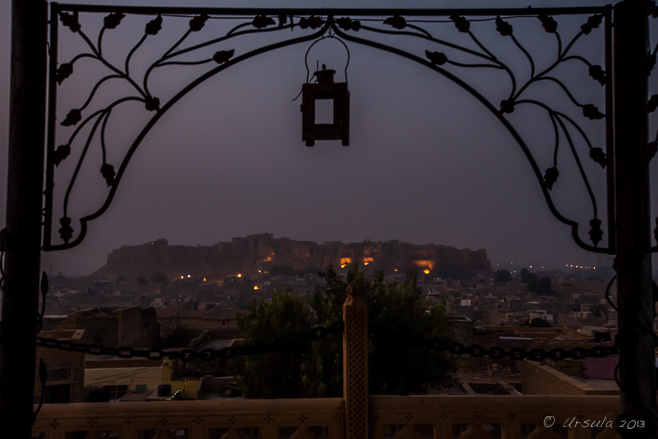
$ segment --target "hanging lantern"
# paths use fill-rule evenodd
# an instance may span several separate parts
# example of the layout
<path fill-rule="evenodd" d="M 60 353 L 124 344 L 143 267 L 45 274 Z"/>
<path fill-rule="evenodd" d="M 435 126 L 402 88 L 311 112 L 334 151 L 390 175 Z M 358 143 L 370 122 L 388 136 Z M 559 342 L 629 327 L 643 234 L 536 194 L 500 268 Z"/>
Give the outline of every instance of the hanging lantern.
<path fill-rule="evenodd" d="M 322 70 L 316 71 L 314 75 L 317 81 L 316 83 L 305 83 L 302 87 L 302 102 L 301 106 L 302 118 L 302 139 L 308 147 L 314 146 L 316 140 L 341 140 L 342 145 L 349 146 L 349 93 L 346 82 L 334 83 L 335 70 L 328 69 L 322 64 Z"/>

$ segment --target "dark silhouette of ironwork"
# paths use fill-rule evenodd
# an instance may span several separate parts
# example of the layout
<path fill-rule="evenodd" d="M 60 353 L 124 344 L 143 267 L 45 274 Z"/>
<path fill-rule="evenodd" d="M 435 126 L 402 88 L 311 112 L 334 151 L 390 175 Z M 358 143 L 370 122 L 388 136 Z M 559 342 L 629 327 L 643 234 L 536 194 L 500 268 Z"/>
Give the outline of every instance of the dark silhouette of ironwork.
<path fill-rule="evenodd" d="M 612 181 L 614 170 L 609 166 L 612 149 L 609 109 L 611 88 L 609 84 L 610 56 L 610 8 L 478 10 L 471 11 L 411 10 L 292 10 L 141 8 L 98 7 L 53 4 L 51 16 L 58 17 L 61 26 L 78 35 L 90 50 L 58 64 L 57 56 L 51 56 L 49 139 L 44 240 L 44 250 L 59 250 L 74 247 L 84 239 L 90 221 L 100 216 L 109 206 L 133 154 L 149 131 L 165 112 L 190 91 L 211 77 L 231 66 L 262 53 L 320 38 L 329 33 L 346 41 L 393 53 L 428 67 L 468 91 L 505 126 L 524 153 L 537 179 L 550 210 L 557 219 L 570 227 L 573 238 L 580 247 L 593 252 L 614 254 L 615 238 L 611 211 L 607 212 L 607 243 L 600 246 L 604 235 L 599 205 L 583 162 L 589 159 L 600 165 L 603 178 Z M 592 206 L 587 239 L 579 234 L 580 223 L 568 217 L 556 207 L 552 195 L 560 176 L 558 162 L 563 144 L 574 160 Z M 87 151 L 98 146 L 102 152 L 100 175 L 108 187 L 105 201 L 99 209 L 79 219 L 79 229 L 69 212 L 72 190 L 77 183 L 81 167 L 86 165 Z M 107 160 L 106 126 L 111 116 L 131 101 L 142 103 L 144 111 L 154 113 L 132 144 L 117 168 Z M 552 162 L 541 166 L 530 150 L 531 140 L 522 137 L 509 115 L 521 112 L 525 107 L 535 107 L 544 111 L 553 128 L 554 146 Z M 76 108 L 66 110 L 57 128 L 57 85 L 75 80 L 74 66 L 82 59 L 93 60 L 109 72 L 87 90 L 87 98 Z M 166 20 L 179 20 L 189 18 L 188 28 L 173 45 L 156 56 L 141 78 L 134 77 L 130 69 L 132 59 L 146 40 L 158 37 Z M 119 27 L 126 16 L 133 14 L 144 16 L 144 34 L 126 54 L 123 66 L 117 67 L 104 57 L 102 48 L 111 31 Z M 182 65 L 191 66 L 208 65 L 209 69 L 168 99 L 152 90 L 149 80 L 156 70 Z M 479 38 L 477 32 L 493 30 L 509 39 L 530 66 L 530 77 L 522 82 L 523 73 L 517 72 Z M 519 20 L 535 20 L 537 31 L 554 35 L 556 51 L 552 54 L 537 54 L 533 56 L 514 33 L 513 23 Z M 566 64 L 581 64 L 581 77 L 599 84 L 606 109 L 578 99 L 559 68 Z M 63 197 L 62 216 L 56 220 L 53 216 L 54 178 L 59 166 L 75 150 L 79 151 L 76 165 Z M 490 90 L 461 78 L 461 74 L 474 68 L 503 72 L 508 82 L 508 90 L 488 98 Z M 595 64 L 582 55 L 572 53 L 575 45 L 598 29 L 601 52 L 605 55 L 605 65 Z M 270 38 L 285 32 L 294 36 L 236 55 L 235 46 L 242 37 L 267 33 Z M 234 19 L 240 23 L 220 35 L 209 32 L 207 41 L 184 46 L 192 33 L 204 33 L 210 19 Z M 111 81 L 123 81 L 134 93 L 118 97 L 109 104 L 94 107 L 96 94 Z M 558 28 L 560 15 L 581 15 L 583 23 L 575 34 L 566 39 Z M 550 82 L 564 98 L 559 105 L 542 101 L 533 94 L 538 85 Z M 87 34 L 82 22 L 83 13 L 106 13 L 102 26 L 93 37 Z M 391 35 L 415 40 L 416 52 L 392 46 L 376 39 Z M 433 35 L 429 24 L 449 29 L 460 39 L 463 33 L 470 41 L 470 46 Z M 329 138 L 342 138 L 346 144 L 348 121 L 339 117 Z M 599 126 L 607 140 L 604 145 L 594 143 L 587 132 L 590 126 Z M 58 26 L 51 26 L 51 39 L 56 47 L 58 38 Z M 68 133 L 65 141 L 56 146 L 61 131 Z M 546 67 L 538 69 L 535 57 L 541 57 Z M 58 227 L 59 243 L 53 239 L 52 230 Z M 304 131 L 311 125 L 307 114 Z M 218 49 L 208 56 L 208 48 Z M 343 106 L 338 116 L 348 110 Z"/>
<path fill-rule="evenodd" d="M 12 0 L 12 74 L 7 226 L 2 247 L 3 328 L 0 349 L 0 426 L 10 426 L 9 436 L 24 439 L 30 438 L 35 362 L 35 341 L 38 319 L 40 242 L 46 251 L 67 249 L 78 245 L 86 235 L 88 223 L 108 210 L 129 161 L 149 131 L 174 104 L 200 84 L 229 67 L 266 52 L 315 40 L 330 32 L 343 40 L 395 54 L 427 67 L 468 92 L 506 128 L 524 153 L 552 214 L 569 227 L 575 243 L 588 251 L 615 255 L 618 287 L 619 332 L 615 345 L 620 355 L 621 419 L 646 421 L 647 429 L 618 430 L 623 437 L 658 438 L 654 363 L 653 302 L 650 255 L 658 246 L 651 244 L 648 164 L 658 148 L 658 133 L 652 142 L 648 137 L 648 114 L 658 108 L 658 96 L 648 97 L 647 79 L 654 67 L 658 48 L 648 46 L 647 16 L 658 17 L 656 6 L 647 0 L 624 0 L 613 6 L 580 8 L 445 10 L 423 9 L 193 9 L 51 4 L 50 41 L 46 41 L 46 2 Z M 585 239 L 578 230 L 581 224 L 558 210 L 552 196 L 559 188 L 562 151 L 570 152 L 592 206 Z M 88 151 L 95 146 L 101 149 L 100 177 L 108 187 L 102 206 L 79 219 L 68 215 L 69 202 Z M 151 117 L 133 141 L 120 163 L 109 161 L 106 129 L 109 119 L 128 103 L 139 103 Z M 513 115 L 526 108 L 539 109 L 553 127 L 553 160 L 545 164 L 532 154 L 530 142 L 515 128 Z M 85 100 L 58 118 L 57 86 L 76 79 L 77 62 L 83 58 L 98 63 L 108 72 L 87 89 Z M 188 28 L 173 46 L 158 54 L 140 79 L 131 72 L 131 60 L 147 40 L 157 38 L 168 20 L 189 19 Z M 144 35 L 127 51 L 121 66 L 104 57 L 103 42 L 128 16 L 143 17 Z M 155 92 L 149 78 L 159 68 L 208 65 L 208 69 L 169 97 Z M 537 27 L 554 38 L 556 50 L 542 68 L 515 25 L 522 20 L 534 20 Z M 600 105 L 580 99 L 567 79 L 559 75 L 561 66 L 580 65 L 582 76 L 601 85 Z M 526 61 L 529 77 L 521 75 L 480 36 L 484 27 L 507 39 Z M 55 174 L 59 165 L 73 155 L 78 158 L 63 195 L 62 217 L 54 218 Z M 60 24 L 81 39 L 88 50 L 60 63 L 57 55 Z M 47 127 L 48 131 L 45 196 L 42 200 L 42 145 L 45 102 L 46 42 L 50 48 L 50 67 Z M 221 35 L 211 35 L 203 42 L 184 46 L 191 34 L 203 32 L 214 19 L 234 19 L 240 23 Z M 467 76 L 476 69 L 504 75 L 508 87 L 481 91 Z M 242 36 L 281 35 L 284 30 L 294 35 L 238 54 L 233 43 Z M 600 166 L 607 194 L 605 215 L 600 214 L 586 159 Z M 111 81 L 120 81 L 132 91 L 108 104 L 97 103 L 98 92 Z M 602 64 L 593 63 L 588 56 L 574 53 L 574 49 L 584 38 L 598 40 L 604 55 Z M 92 39 L 80 17 L 90 14 L 104 14 L 101 26 Z M 582 16 L 582 23 L 575 33 L 564 32 L 560 24 L 563 16 Z M 533 94 L 539 83 L 552 85 L 559 100 Z M 391 45 L 392 36 L 416 40 L 413 50 Z M 453 28 L 451 38 L 432 31 L 437 25 Z M 605 141 L 592 141 L 590 126 L 598 127 Z M 52 237 L 53 222 L 58 221 L 59 240 Z M 478 356 L 485 351 L 471 346 L 471 353 Z M 491 347 L 487 353 L 496 356 L 503 354 Z M 56 142 L 65 131 L 66 142 Z M 658 226 L 653 235 L 658 240 Z"/>

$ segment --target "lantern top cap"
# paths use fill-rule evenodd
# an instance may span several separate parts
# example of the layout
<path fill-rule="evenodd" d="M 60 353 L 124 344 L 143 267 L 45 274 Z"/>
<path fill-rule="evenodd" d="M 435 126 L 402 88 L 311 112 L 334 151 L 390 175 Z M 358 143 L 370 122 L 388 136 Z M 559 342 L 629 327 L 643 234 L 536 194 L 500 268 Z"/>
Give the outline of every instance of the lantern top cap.
<path fill-rule="evenodd" d="M 322 65 L 322 70 L 319 70 L 314 73 L 317 79 L 317 82 L 321 84 L 330 84 L 334 82 L 334 75 L 336 71 L 332 69 L 327 69 L 325 64 Z"/>

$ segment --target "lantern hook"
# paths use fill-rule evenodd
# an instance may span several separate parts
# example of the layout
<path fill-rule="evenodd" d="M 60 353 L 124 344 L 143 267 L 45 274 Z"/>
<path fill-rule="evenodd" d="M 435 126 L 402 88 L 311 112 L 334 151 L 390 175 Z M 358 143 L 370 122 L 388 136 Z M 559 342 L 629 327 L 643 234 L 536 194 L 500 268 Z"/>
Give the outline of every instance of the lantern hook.
<path fill-rule="evenodd" d="M 337 41 L 342 44 L 345 49 L 347 53 L 347 60 L 344 71 L 345 78 L 345 82 L 348 83 L 348 79 L 347 70 L 349 66 L 350 62 L 351 56 L 349 49 L 345 42 L 341 39 L 335 36 L 334 32 L 330 30 L 328 35 L 324 35 L 313 42 L 308 48 L 305 55 L 306 78 L 305 83 L 309 83 L 315 74 L 311 75 L 308 64 L 308 56 L 313 46 L 319 42 L 325 39 L 332 39 Z M 301 89 L 298 94 L 292 101 L 298 100 L 302 93 Z M 316 71 L 319 70 L 318 61 L 316 64 Z M 323 69 L 325 69 L 325 64 L 323 64 Z"/>
<path fill-rule="evenodd" d="M 344 69 L 345 81 L 347 84 L 348 80 L 347 69 L 348 69 L 350 62 L 351 55 L 348 47 L 343 40 L 337 37 L 330 31 L 329 35 L 324 35 L 312 43 L 307 50 L 305 55 L 306 79 L 306 83 L 310 82 L 309 81 L 316 74 L 310 75 L 308 63 L 308 56 L 313 46 L 319 42 L 325 39 L 332 39 L 339 42 L 345 49 L 347 53 L 347 61 Z M 323 66 L 324 69 L 324 63 Z"/>

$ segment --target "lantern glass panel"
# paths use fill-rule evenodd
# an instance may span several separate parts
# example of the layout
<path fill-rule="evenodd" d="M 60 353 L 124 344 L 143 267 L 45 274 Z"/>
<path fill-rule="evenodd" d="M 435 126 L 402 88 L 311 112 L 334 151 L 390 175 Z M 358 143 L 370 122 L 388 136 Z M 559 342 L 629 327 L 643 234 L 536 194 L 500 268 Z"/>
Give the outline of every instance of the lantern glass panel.
<path fill-rule="evenodd" d="M 334 124 L 334 99 L 319 99 L 315 101 L 315 124 Z"/>

